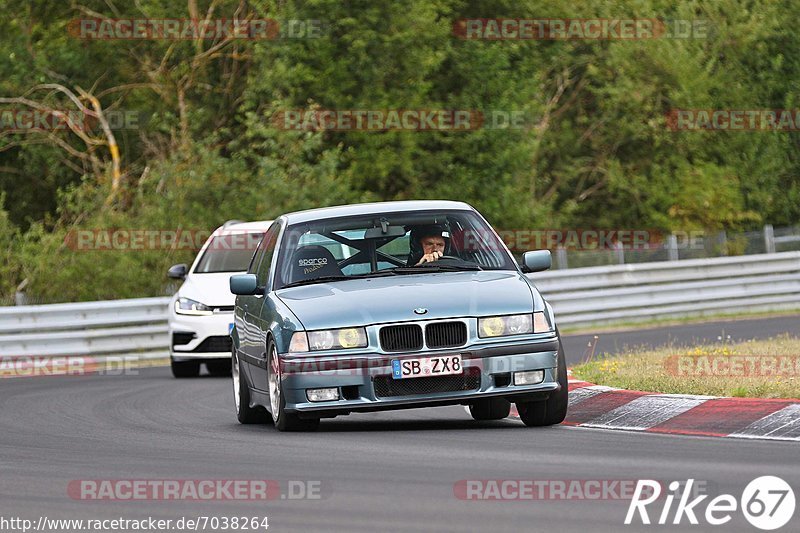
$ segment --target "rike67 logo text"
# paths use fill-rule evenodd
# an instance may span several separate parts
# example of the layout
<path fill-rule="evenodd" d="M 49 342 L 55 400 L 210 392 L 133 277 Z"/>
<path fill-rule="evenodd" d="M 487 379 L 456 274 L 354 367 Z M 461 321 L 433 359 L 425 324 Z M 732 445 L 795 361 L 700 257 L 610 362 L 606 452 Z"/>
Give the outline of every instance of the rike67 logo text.
<path fill-rule="evenodd" d="M 662 484 L 654 480 L 639 480 L 625 518 L 626 525 L 639 522 L 646 525 L 653 523 L 661 525 L 680 525 L 684 520 L 693 525 L 699 525 L 704 518 L 704 523 L 713 526 L 721 526 L 731 521 L 735 513 L 741 512 L 750 524 L 761 530 L 775 530 L 787 524 L 794 514 L 796 502 L 793 490 L 787 482 L 777 476 L 763 476 L 753 480 L 746 486 L 739 499 L 730 494 L 722 494 L 704 503 L 709 496 L 704 493 L 690 500 L 695 479 L 689 479 L 684 483 L 673 481 L 668 486 L 669 492 L 663 500 L 663 506 L 659 513 L 655 502 L 661 500 Z M 678 500 L 673 511 L 673 503 Z"/>

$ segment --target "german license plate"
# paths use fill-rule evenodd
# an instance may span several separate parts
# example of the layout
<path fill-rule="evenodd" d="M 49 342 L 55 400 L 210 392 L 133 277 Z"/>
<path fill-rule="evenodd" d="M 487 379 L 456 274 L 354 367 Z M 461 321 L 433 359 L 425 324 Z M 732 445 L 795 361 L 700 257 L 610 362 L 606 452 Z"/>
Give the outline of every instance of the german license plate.
<path fill-rule="evenodd" d="M 463 374 L 461 355 L 448 355 L 442 356 L 397 360 L 392 360 L 392 375 L 393 379 L 400 379 L 444 375 Z"/>

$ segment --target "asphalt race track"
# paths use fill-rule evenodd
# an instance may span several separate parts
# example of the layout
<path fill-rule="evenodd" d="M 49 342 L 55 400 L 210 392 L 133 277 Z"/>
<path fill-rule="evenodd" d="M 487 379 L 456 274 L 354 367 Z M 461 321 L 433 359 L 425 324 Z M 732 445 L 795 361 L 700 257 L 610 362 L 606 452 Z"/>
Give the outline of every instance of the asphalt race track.
<path fill-rule="evenodd" d="M 779 475 L 798 491 L 800 484 L 800 449 L 796 443 L 672 436 L 564 427 L 529 429 L 516 420 L 478 423 L 460 407 L 356 415 L 323 421 L 319 432 L 307 434 L 278 433 L 270 426 L 241 426 L 235 420 L 230 379 L 218 378 L 173 380 L 167 368 L 148 368 L 116 376 L 47 377 L 0 380 L 0 513 L 2 517 L 77 519 L 232 517 L 268 517 L 271 531 L 757 531 L 738 510 L 725 526 L 688 526 L 685 516 L 681 527 L 671 525 L 675 504 L 667 526 L 623 525 L 629 499 L 558 499 L 507 501 L 461 500 L 460 480 L 547 480 L 562 481 L 699 480 L 711 497 L 727 492 L 738 499 L 748 482 L 763 475 Z M 279 481 L 282 495 L 287 497 L 289 481 L 319 482 L 319 498 L 310 499 L 231 500 L 201 501 L 89 501 L 68 490 L 71 480 L 208 480 L 266 479 Z M 690 341 L 692 336 L 716 336 L 714 326 L 707 324 L 659 330 L 657 334 Z M 612 342 L 645 343 L 657 338 L 643 333 L 615 333 Z M 770 319 L 736 327 L 746 339 L 765 331 Z M 649 507 L 651 520 L 657 521 L 664 503 L 663 498 Z M 790 333 L 798 331 L 796 318 L 780 319 Z M 784 531 L 796 531 L 799 510 Z M 702 516 L 708 499 L 696 508 Z"/>

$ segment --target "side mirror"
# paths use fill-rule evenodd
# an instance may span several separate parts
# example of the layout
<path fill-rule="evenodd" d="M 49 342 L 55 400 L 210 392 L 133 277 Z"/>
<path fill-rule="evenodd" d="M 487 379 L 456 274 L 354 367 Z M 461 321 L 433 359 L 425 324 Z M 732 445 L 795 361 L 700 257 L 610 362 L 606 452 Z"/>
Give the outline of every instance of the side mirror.
<path fill-rule="evenodd" d="M 232 275 L 229 280 L 230 292 L 236 295 L 254 295 L 258 291 L 256 274 L 239 274 L 237 275 Z"/>
<path fill-rule="evenodd" d="M 539 250 L 535 251 L 528 251 L 523 254 L 523 272 L 537 272 L 547 270 L 551 268 L 552 264 L 551 252 L 548 250 Z"/>
<path fill-rule="evenodd" d="M 184 280 L 188 272 L 188 268 L 186 264 L 176 264 L 169 268 L 167 275 L 169 278 L 176 279 Z"/>

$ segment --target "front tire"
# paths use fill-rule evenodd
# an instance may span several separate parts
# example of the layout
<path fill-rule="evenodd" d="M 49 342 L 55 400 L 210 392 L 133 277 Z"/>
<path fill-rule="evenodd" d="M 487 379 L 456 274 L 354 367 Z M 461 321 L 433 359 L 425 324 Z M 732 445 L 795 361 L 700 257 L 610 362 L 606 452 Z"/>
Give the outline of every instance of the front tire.
<path fill-rule="evenodd" d="M 320 419 L 301 419 L 295 414 L 285 412 L 285 406 L 286 404 L 282 384 L 279 361 L 276 348 L 271 340 L 267 347 L 268 358 L 267 363 L 267 373 L 271 412 L 275 427 L 280 431 L 311 431 L 317 429 Z"/>
<path fill-rule="evenodd" d="M 241 368 L 240 361 L 234 347 L 231 362 L 231 373 L 233 384 L 234 399 L 237 417 L 238 421 L 242 424 L 253 424 L 266 422 L 267 418 L 265 410 L 257 406 L 252 408 L 250 405 L 250 393 L 245 376 Z"/>
<path fill-rule="evenodd" d="M 197 361 L 175 361 L 171 356 L 170 360 L 172 373 L 175 378 L 185 378 L 198 377 L 200 368 L 200 363 Z"/>
<path fill-rule="evenodd" d="M 470 413 L 473 419 L 480 421 L 505 419 L 510 413 L 511 403 L 504 398 L 488 398 L 477 401 L 469 406 Z"/>
<path fill-rule="evenodd" d="M 517 410 L 523 423 L 527 426 L 532 427 L 549 426 L 559 424 L 566 418 L 568 406 L 568 386 L 566 362 L 561 341 L 559 336 L 557 372 L 557 380 L 561 389 L 552 392 L 546 400 L 534 402 L 516 402 Z"/>

